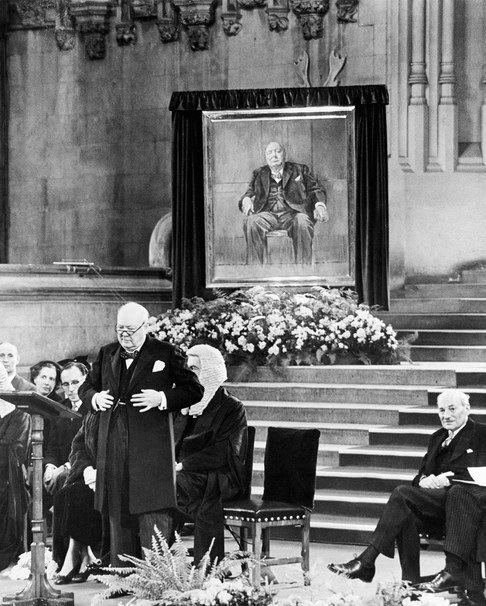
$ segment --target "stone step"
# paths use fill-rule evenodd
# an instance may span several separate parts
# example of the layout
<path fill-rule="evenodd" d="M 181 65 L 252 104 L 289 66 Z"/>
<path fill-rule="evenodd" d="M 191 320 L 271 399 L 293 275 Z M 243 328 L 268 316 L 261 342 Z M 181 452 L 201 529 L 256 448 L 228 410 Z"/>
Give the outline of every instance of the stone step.
<path fill-rule="evenodd" d="M 389 499 L 389 493 L 383 492 L 366 493 L 362 491 L 344 490 L 321 489 L 315 491 L 314 504 L 314 510 L 315 514 L 323 514 L 335 516 L 351 516 L 355 517 L 376 518 L 380 516 L 384 506 Z M 263 496 L 263 487 L 259 486 L 252 489 L 252 495 L 257 498 Z"/>
<path fill-rule="evenodd" d="M 376 446 L 351 447 L 339 453 L 339 465 L 343 466 L 347 465 L 369 467 L 388 467 L 396 469 L 402 466 L 406 469 L 414 468 L 418 469 L 426 449 L 425 447 L 401 446 L 389 446 L 383 445 Z"/>
<path fill-rule="evenodd" d="M 401 409 L 399 413 L 399 426 L 410 425 L 432 426 L 436 423 L 436 429 L 440 428 L 439 418 L 436 409 L 431 406 L 426 407 L 414 407 Z M 470 415 L 471 419 L 481 423 L 486 423 L 486 408 L 477 407 L 473 409 Z"/>
<path fill-rule="evenodd" d="M 399 411 L 404 406 L 391 404 L 381 405 L 354 403 L 338 403 L 296 402 L 246 401 L 245 401 L 245 406 L 247 417 L 251 424 L 252 420 L 267 421 L 295 421 L 297 415 L 302 422 L 319 423 L 333 423 L 398 424 Z"/>
<path fill-rule="evenodd" d="M 302 383 L 255 383 L 227 383 L 228 389 L 237 397 L 243 401 L 254 400 L 309 402 L 354 402 L 380 404 L 392 404 L 422 405 L 428 403 L 427 386 L 389 385 L 353 385 L 349 386 L 336 384 Z"/>
<path fill-rule="evenodd" d="M 486 298 L 401 298 L 399 299 L 391 299 L 390 304 L 390 309 L 391 313 L 422 313 L 426 314 L 431 313 L 463 313 L 467 314 L 474 313 L 486 314 Z"/>
<path fill-rule="evenodd" d="M 478 386 L 482 386 L 486 385 L 486 367 L 483 367 L 483 370 L 466 370 L 462 371 L 460 370 L 456 370 L 456 377 L 457 387 Z"/>
<path fill-rule="evenodd" d="M 486 269 L 480 269 L 478 270 L 462 270 L 462 281 L 472 284 L 481 285 L 486 285 Z"/>
<path fill-rule="evenodd" d="M 410 356 L 413 361 L 434 361 L 457 362 L 465 362 L 486 363 L 486 346 L 468 346 L 424 345 L 417 345 L 413 344 L 411 348 L 411 352 Z"/>
<path fill-rule="evenodd" d="M 440 385 L 455 386 L 455 375 L 453 369 L 418 367 L 412 364 L 401 364 L 399 365 L 374 366 L 368 365 L 346 365 L 309 366 L 305 367 L 299 366 L 278 367 L 274 370 L 267 367 L 259 367 L 254 371 L 249 379 L 253 382 L 265 382 L 304 383 L 351 384 L 419 385 Z M 239 368 L 229 367 L 228 371 L 229 381 L 240 382 L 236 377 L 240 372 Z"/>
<path fill-rule="evenodd" d="M 395 330 L 404 329 L 412 330 L 427 329 L 483 329 L 486 325 L 486 314 L 453 314 L 435 313 L 419 314 L 407 313 L 379 312 L 378 316 L 385 322 L 392 325 Z"/>
<path fill-rule="evenodd" d="M 422 345 L 445 346 L 486 346 L 486 330 L 446 330 L 439 329 L 435 330 L 428 330 L 410 331 L 402 330 L 398 331 L 398 339 L 412 335 L 416 335 L 417 339 L 412 342 L 412 346 Z M 422 384 L 431 383 L 428 381 Z"/>
<path fill-rule="evenodd" d="M 391 492 L 395 486 L 405 483 L 410 483 L 415 476 L 419 467 L 406 469 L 386 467 L 379 467 L 371 468 L 360 465 L 352 466 L 318 466 L 316 470 L 316 490 L 328 489 L 361 491 L 382 492 Z M 253 466 L 252 487 L 263 486 L 264 472 L 264 463 L 255 461 Z"/>
<path fill-rule="evenodd" d="M 380 427 L 371 427 L 369 433 L 369 445 L 374 446 L 382 445 L 407 446 L 427 447 L 429 441 L 430 435 L 438 429 L 438 425 L 432 425 L 428 426 L 408 424 L 404 426 L 400 425 L 395 426 L 391 425 Z"/>
<path fill-rule="evenodd" d="M 360 545 L 364 545 L 368 544 L 377 522 L 377 518 L 329 515 L 317 513 L 313 513 L 311 519 L 310 541 L 314 542 L 338 544 Z M 271 535 L 273 539 L 299 541 L 301 536 L 301 530 L 296 527 L 285 527 L 281 528 L 272 528 Z M 350 552 L 349 559 L 354 556 Z"/>
<path fill-rule="evenodd" d="M 461 282 L 441 283 L 417 284 L 407 284 L 404 289 L 393 293 L 393 297 L 419 298 L 486 298 L 486 279 L 483 284 L 477 283 L 465 283 Z"/>

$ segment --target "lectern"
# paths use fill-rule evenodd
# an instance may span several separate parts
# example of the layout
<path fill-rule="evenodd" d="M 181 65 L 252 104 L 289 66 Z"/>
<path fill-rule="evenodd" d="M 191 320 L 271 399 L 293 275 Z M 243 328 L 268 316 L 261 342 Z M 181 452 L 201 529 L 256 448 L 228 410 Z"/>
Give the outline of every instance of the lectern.
<path fill-rule="evenodd" d="M 60 416 L 71 418 L 79 418 L 81 415 L 48 398 L 31 391 L 23 392 L 0 392 L 0 398 L 9 402 L 32 416 L 32 450 L 33 472 L 33 507 L 31 524 L 33 539 L 31 546 L 31 579 L 25 589 L 13 596 L 4 597 L 3 602 L 17 606 L 74 606 L 74 601 L 73 593 L 63 593 L 50 585 L 45 574 L 45 546 L 43 534 L 44 530 L 42 485 L 43 481 L 43 439 L 44 417 L 54 419 Z"/>

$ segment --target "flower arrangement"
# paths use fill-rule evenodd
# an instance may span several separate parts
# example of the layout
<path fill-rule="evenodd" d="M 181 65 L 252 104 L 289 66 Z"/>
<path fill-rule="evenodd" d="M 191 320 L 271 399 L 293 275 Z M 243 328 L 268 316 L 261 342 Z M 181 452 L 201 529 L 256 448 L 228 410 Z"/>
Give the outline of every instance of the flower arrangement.
<path fill-rule="evenodd" d="M 372 309 L 357 302 L 357 295 L 349 290 L 314 286 L 309 292 L 297 294 L 279 290 L 267 290 L 262 287 L 254 287 L 244 291 L 238 291 L 207 302 L 200 298 L 184 299 L 181 308 L 172 309 L 151 320 L 151 332 L 160 339 L 169 341 L 185 350 L 197 343 L 207 343 L 221 350 L 229 365 L 247 360 L 254 365 L 323 364 L 336 364 L 346 353 L 355 363 L 376 364 L 394 364 L 400 361 L 401 352 L 394 329 L 374 315 Z"/>
<path fill-rule="evenodd" d="M 252 563 L 251 557 L 241 552 L 236 552 L 217 563 L 211 565 L 209 551 L 205 555 L 197 567 L 191 564 L 187 548 L 176 533 L 176 541 L 171 548 L 156 526 L 152 541 L 152 549 L 143 548 L 144 560 L 126 555 L 118 557 L 132 566 L 123 568 L 104 568 L 105 574 L 94 577 L 99 581 L 107 585 L 107 589 L 100 594 L 101 599 L 124 593 L 132 593 L 140 605 L 147 604 L 162 606 L 266 606 L 272 602 L 273 591 L 268 585 L 260 589 L 253 588 L 246 577 L 241 576 L 233 580 L 225 580 L 235 562 L 242 564 Z"/>
<path fill-rule="evenodd" d="M 25 580 L 31 578 L 31 566 L 32 554 L 30 551 L 20 554 L 17 562 L 7 573 L 10 579 L 15 580 Z M 45 565 L 46 575 L 48 579 L 53 579 L 56 573 L 57 565 L 52 557 L 52 553 L 50 549 L 45 549 Z"/>

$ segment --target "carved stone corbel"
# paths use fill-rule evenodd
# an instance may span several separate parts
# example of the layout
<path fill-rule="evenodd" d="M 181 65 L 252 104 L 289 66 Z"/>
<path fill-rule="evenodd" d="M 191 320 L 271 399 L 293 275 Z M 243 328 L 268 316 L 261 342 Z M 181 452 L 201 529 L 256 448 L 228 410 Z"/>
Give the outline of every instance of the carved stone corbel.
<path fill-rule="evenodd" d="M 180 18 L 182 25 L 186 28 L 191 49 L 195 51 L 202 50 L 207 50 L 209 47 L 210 27 L 214 22 L 214 7 L 213 0 L 174 0 L 174 5 L 180 9 Z"/>
<path fill-rule="evenodd" d="M 116 9 L 116 18 L 115 27 L 117 44 L 120 46 L 126 46 L 137 43 L 137 31 L 136 26 L 132 18 L 131 5 L 130 0 L 119 0 L 119 3 Z"/>
<path fill-rule="evenodd" d="M 358 10 L 359 0 L 336 0 L 337 18 L 338 23 L 357 23 L 355 16 Z"/>
<path fill-rule="evenodd" d="M 266 5 L 266 0 L 239 0 L 239 6 L 242 8 L 247 9 L 260 8 Z"/>
<path fill-rule="evenodd" d="M 157 26 L 159 33 L 161 42 L 165 44 L 179 40 L 180 34 L 180 25 L 178 16 L 175 12 L 170 0 L 158 0 L 157 7 Z"/>
<path fill-rule="evenodd" d="M 241 13 L 239 10 L 238 4 L 236 0 L 222 0 L 222 10 L 221 17 L 223 24 L 223 30 L 227 36 L 236 36 L 240 31 L 242 26 L 240 22 L 241 18 Z"/>
<path fill-rule="evenodd" d="M 289 21 L 288 17 L 289 9 L 287 0 L 269 0 L 269 2 L 266 10 L 269 30 L 279 32 L 287 30 L 289 26 Z"/>
<path fill-rule="evenodd" d="M 71 0 L 71 12 L 82 38 L 85 46 L 86 56 L 91 60 L 96 60 L 103 59 L 106 54 L 106 37 L 109 32 L 109 20 L 111 4 L 110 0 Z"/>
<path fill-rule="evenodd" d="M 62 51 L 68 51 L 73 49 L 75 44 L 75 31 L 67 0 L 58 0 L 57 5 L 57 13 L 54 33 L 57 46 Z"/>
<path fill-rule="evenodd" d="M 329 0 L 290 0 L 292 10 L 299 20 L 302 27 L 304 37 L 306 40 L 322 38 L 323 32 L 323 19 L 329 10 Z"/>

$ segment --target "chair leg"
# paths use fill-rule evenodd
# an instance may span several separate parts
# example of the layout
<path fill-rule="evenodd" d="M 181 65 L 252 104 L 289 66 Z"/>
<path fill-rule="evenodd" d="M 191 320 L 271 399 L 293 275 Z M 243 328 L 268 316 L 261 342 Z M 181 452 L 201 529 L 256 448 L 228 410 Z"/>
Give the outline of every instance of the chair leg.
<path fill-rule="evenodd" d="M 262 555 L 267 558 L 270 557 L 270 528 L 268 527 L 264 529 L 262 529 Z"/>
<path fill-rule="evenodd" d="M 262 529 L 261 524 L 257 522 L 258 523 L 253 524 L 253 554 L 254 560 L 252 575 L 252 585 L 255 587 L 260 587 L 261 579 L 261 563 L 262 533 Z"/>
<path fill-rule="evenodd" d="M 310 551 L 309 547 L 310 539 L 310 525 L 311 513 L 307 511 L 304 523 L 302 527 L 302 549 L 301 553 L 302 557 L 302 568 L 304 580 L 304 585 L 308 587 L 311 583 L 309 572 L 310 568 Z"/>
<path fill-rule="evenodd" d="M 249 530 L 247 527 L 241 526 L 239 529 L 239 549 L 242 551 L 246 551 L 248 550 L 249 538 Z"/>

